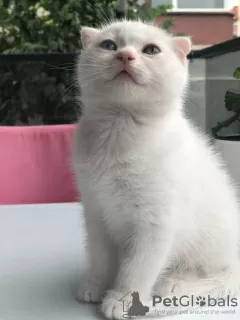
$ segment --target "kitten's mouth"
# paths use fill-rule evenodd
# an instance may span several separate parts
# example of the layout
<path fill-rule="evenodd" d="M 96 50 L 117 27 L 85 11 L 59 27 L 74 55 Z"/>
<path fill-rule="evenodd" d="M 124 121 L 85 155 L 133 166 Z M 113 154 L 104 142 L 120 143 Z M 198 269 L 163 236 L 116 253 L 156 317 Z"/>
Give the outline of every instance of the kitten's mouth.
<path fill-rule="evenodd" d="M 129 81 L 129 80 L 135 83 L 136 83 L 136 81 L 132 75 L 125 69 L 124 69 L 118 73 L 114 78 L 115 79 L 120 79 L 125 81 Z"/>

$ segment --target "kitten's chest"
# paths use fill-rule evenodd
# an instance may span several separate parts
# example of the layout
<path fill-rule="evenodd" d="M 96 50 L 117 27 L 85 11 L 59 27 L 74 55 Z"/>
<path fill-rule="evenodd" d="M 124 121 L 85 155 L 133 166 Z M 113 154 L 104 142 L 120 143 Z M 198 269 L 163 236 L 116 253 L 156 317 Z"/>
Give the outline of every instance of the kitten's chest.
<path fill-rule="evenodd" d="M 85 119 L 80 123 L 77 141 L 77 147 L 79 158 L 82 164 L 86 164 L 92 166 L 96 166 L 100 169 L 103 167 L 108 168 L 119 163 L 128 163 L 133 162 L 136 157 L 138 162 L 145 157 L 149 155 L 151 157 L 154 153 L 158 153 L 159 147 L 159 138 L 158 129 L 153 126 L 145 125 L 141 125 L 125 114 L 115 117 L 106 117 L 97 121 Z"/>
<path fill-rule="evenodd" d="M 117 164 L 109 168 L 100 176 L 98 176 L 91 182 L 90 191 L 97 200 L 102 208 L 103 219 L 107 224 L 109 229 L 118 237 L 123 237 L 127 231 L 127 234 L 135 231 L 140 222 L 146 220 L 156 222 L 156 215 L 157 209 L 166 192 L 162 183 L 161 182 L 162 175 L 161 170 L 148 165 L 144 160 L 133 161 L 126 164 Z"/>
<path fill-rule="evenodd" d="M 92 190 L 103 209 L 102 213 L 103 219 L 117 242 L 121 241 L 121 239 L 134 232 L 142 213 L 140 205 L 144 198 L 144 190 L 142 182 L 145 178 L 143 174 L 132 169 L 131 165 L 127 168 L 121 166 L 110 168 L 105 174 L 95 181 L 94 186 Z"/>
<path fill-rule="evenodd" d="M 94 124 L 89 123 L 88 121 L 84 122 L 82 128 L 80 128 L 80 137 L 79 141 L 81 150 L 82 159 L 87 160 L 88 164 L 90 159 L 92 164 L 97 163 L 103 163 L 109 166 L 116 163 L 118 161 L 123 161 L 127 157 L 131 157 L 137 148 L 136 129 L 135 127 L 128 125 L 121 119 L 112 120 L 108 122 L 97 122 Z"/>
<path fill-rule="evenodd" d="M 80 188 L 86 189 L 92 200 L 97 202 L 102 209 L 103 219 L 108 226 L 108 228 L 117 238 L 119 242 L 125 233 L 133 231 L 145 212 L 149 211 L 147 207 L 154 196 L 159 198 L 162 191 L 160 186 L 161 172 L 158 152 L 153 140 L 150 142 L 151 137 L 146 138 L 147 135 L 140 130 L 137 135 L 131 128 L 126 127 L 125 130 L 118 130 L 121 128 L 116 124 L 111 128 L 109 125 L 104 128 L 93 128 L 93 130 L 87 130 L 79 135 L 77 160 L 79 164 L 79 174 Z M 152 201 L 153 206 L 155 201 Z"/>

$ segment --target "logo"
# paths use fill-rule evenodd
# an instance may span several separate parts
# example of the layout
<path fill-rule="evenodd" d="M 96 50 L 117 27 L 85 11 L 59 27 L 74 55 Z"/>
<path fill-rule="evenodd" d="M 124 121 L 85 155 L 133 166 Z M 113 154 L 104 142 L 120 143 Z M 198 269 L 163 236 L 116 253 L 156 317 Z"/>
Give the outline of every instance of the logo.
<path fill-rule="evenodd" d="M 190 296 L 186 295 L 180 296 L 173 296 L 169 298 L 158 296 L 153 296 L 151 305 L 147 306 L 142 302 L 138 291 L 130 292 L 120 299 L 122 303 L 123 309 L 123 318 L 128 318 L 140 316 L 157 315 L 181 314 L 204 314 L 232 314 L 236 312 L 228 307 L 238 307 L 238 298 L 231 298 L 229 295 L 225 298 L 216 298 L 209 296 Z M 229 308 L 225 310 L 223 307 Z M 216 306 L 218 309 L 217 311 Z"/>
<path fill-rule="evenodd" d="M 140 299 L 139 294 L 138 292 L 130 292 L 127 294 L 122 298 L 120 300 L 123 304 L 123 318 L 135 317 L 140 316 L 144 316 L 149 312 L 149 308 L 148 306 L 144 306 Z"/>
<path fill-rule="evenodd" d="M 206 305 L 206 299 L 207 298 L 203 297 L 200 296 L 196 298 L 196 304 L 202 307 Z"/>
<path fill-rule="evenodd" d="M 197 307 L 234 307 L 238 306 L 238 299 L 236 298 L 231 298 L 229 295 L 225 298 L 216 298 L 209 296 L 211 295 L 205 296 L 198 296 L 196 297 L 192 295 L 190 296 L 185 295 L 187 296 L 179 296 L 181 297 L 174 296 L 170 298 L 164 298 L 160 296 L 153 296 L 153 306 L 154 308 L 157 304 L 161 304 L 166 307 Z"/>

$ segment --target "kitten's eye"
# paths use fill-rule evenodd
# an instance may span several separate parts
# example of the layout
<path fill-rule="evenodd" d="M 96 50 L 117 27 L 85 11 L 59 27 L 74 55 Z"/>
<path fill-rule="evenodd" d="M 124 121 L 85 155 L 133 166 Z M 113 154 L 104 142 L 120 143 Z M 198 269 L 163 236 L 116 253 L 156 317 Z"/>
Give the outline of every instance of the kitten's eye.
<path fill-rule="evenodd" d="M 162 51 L 155 45 L 147 45 L 147 46 L 143 48 L 142 52 L 149 55 L 154 55 L 159 53 Z"/>
<path fill-rule="evenodd" d="M 104 40 L 100 45 L 100 47 L 106 50 L 111 51 L 115 51 L 117 50 L 117 46 L 115 42 L 111 40 Z"/>

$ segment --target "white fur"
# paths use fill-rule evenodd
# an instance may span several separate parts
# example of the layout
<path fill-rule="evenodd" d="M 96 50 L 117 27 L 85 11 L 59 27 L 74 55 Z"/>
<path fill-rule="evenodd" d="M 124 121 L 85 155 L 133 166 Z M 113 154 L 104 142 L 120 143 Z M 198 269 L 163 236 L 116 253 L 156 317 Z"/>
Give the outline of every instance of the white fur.
<path fill-rule="evenodd" d="M 86 28 L 81 31 L 84 47 L 78 65 L 78 78 L 82 91 L 82 99 L 85 109 L 77 127 L 74 146 L 74 167 L 85 210 L 85 218 L 88 235 L 87 242 L 90 264 L 89 277 L 85 287 L 80 287 L 79 298 L 86 301 L 99 302 L 106 293 L 101 308 L 106 317 L 121 319 L 123 314 L 120 298 L 130 291 L 138 291 L 142 300 L 149 299 L 151 294 L 171 294 L 177 287 L 182 292 L 200 293 L 213 291 L 217 293 L 234 289 L 235 294 L 240 289 L 239 238 L 239 210 L 234 188 L 218 156 L 205 138 L 186 118 L 182 110 L 184 93 L 187 85 L 188 73 L 186 55 L 190 49 L 188 39 L 177 40 L 156 27 L 139 22 L 124 21 L 112 23 L 99 30 Z M 137 58 L 129 64 L 129 69 L 137 83 L 124 79 L 113 79 L 121 66 L 121 62 L 115 58 L 120 50 L 132 50 Z M 142 53 L 142 48 L 149 43 L 153 43 L 159 46 L 163 52 L 153 56 L 148 56 Z M 103 39 L 113 39 L 118 45 L 117 52 L 107 51 L 98 46 Z M 189 273 L 194 280 L 189 281 Z"/>

